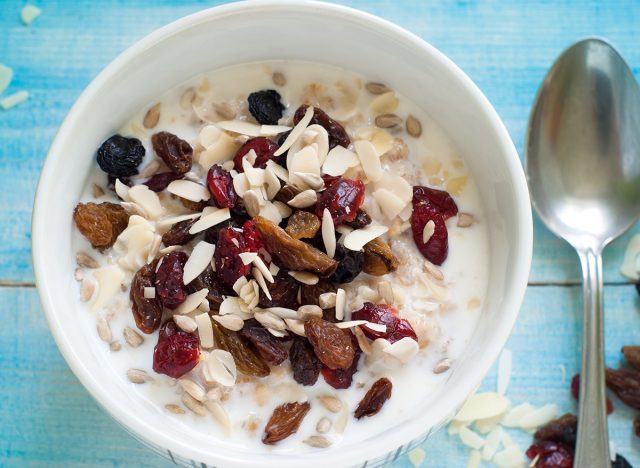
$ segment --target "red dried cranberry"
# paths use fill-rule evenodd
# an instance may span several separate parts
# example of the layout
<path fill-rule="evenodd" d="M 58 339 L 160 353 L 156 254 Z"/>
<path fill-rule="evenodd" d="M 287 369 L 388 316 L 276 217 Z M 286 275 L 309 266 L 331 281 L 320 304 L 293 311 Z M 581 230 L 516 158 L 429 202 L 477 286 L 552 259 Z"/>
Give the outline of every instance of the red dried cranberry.
<path fill-rule="evenodd" d="M 247 251 L 258 253 L 261 258 L 267 267 L 270 263 L 270 258 L 265 247 L 265 244 L 260 233 L 256 228 L 253 220 L 247 220 L 242 227 L 242 233 L 246 243 Z"/>
<path fill-rule="evenodd" d="M 239 172 L 243 172 L 242 159 L 249 151 L 254 150 L 257 157 L 252 167 L 258 168 L 262 168 L 266 167 L 267 161 L 271 159 L 277 160 L 274 154 L 279 147 L 276 143 L 264 137 L 256 137 L 248 140 L 240 147 L 234 158 L 234 168 Z"/>
<path fill-rule="evenodd" d="M 214 258 L 216 268 L 216 272 L 225 285 L 232 286 L 242 276 L 246 276 L 250 270 L 250 265 L 245 265 L 239 256 L 240 253 L 247 252 L 247 246 L 243 235 L 232 228 L 224 228 L 219 233 Z"/>
<path fill-rule="evenodd" d="M 362 353 L 355 335 L 349 331 L 344 331 L 350 336 L 355 352 L 354 358 L 351 366 L 345 369 L 331 369 L 322 365 L 321 372 L 324 379 L 331 387 L 338 389 L 346 389 L 350 387 L 353 380 L 353 375 L 358 371 L 358 364 L 361 353 Z"/>
<path fill-rule="evenodd" d="M 414 241 L 417 247 L 424 256 L 426 258 L 435 265 L 440 265 L 446 260 L 448 253 L 448 232 L 442 215 L 429 203 L 419 203 L 413 207 L 411 218 L 411 224 Z M 425 244 L 423 241 L 423 234 L 425 226 L 429 221 L 433 221 L 435 226 L 433 234 Z"/>
<path fill-rule="evenodd" d="M 580 374 L 575 374 L 572 379 L 571 384 L 571 392 L 575 400 L 579 402 L 580 379 Z M 613 404 L 611 400 L 607 397 L 607 414 L 611 414 L 614 410 Z"/>
<path fill-rule="evenodd" d="M 233 208 L 237 200 L 237 195 L 234 188 L 231 174 L 220 166 L 218 165 L 213 165 L 209 170 L 207 176 L 207 185 L 212 196 L 214 204 L 219 208 Z"/>
<path fill-rule="evenodd" d="M 385 304 L 374 304 L 370 302 L 366 302 L 361 309 L 352 314 L 352 320 L 366 320 L 373 323 L 379 324 L 383 324 L 387 327 L 385 332 L 377 332 L 363 326 L 361 328 L 365 335 L 373 340 L 380 338 L 387 339 L 391 344 L 406 337 L 412 338 L 417 341 L 417 336 L 409 322 L 405 319 L 399 318 L 397 310 L 392 306 Z"/>
<path fill-rule="evenodd" d="M 423 186 L 413 186 L 413 205 L 415 206 L 420 203 L 429 203 L 440 213 L 445 221 L 451 217 L 455 216 L 458 212 L 458 208 L 455 202 L 448 192 Z"/>
<path fill-rule="evenodd" d="M 329 185 L 321 195 L 316 205 L 315 214 L 322 219 L 324 208 L 328 209 L 336 226 L 344 222 L 348 222 L 353 221 L 357 214 L 357 212 L 364 200 L 365 190 L 363 182 L 359 180 L 342 178 Z"/>
<path fill-rule="evenodd" d="M 526 455 L 532 460 L 538 457 L 536 464 L 533 466 L 536 468 L 573 468 L 573 451 L 569 448 L 559 443 L 551 441 L 540 441 L 542 442 L 537 442 L 530 446 L 526 452 Z"/>
<path fill-rule="evenodd" d="M 155 284 L 157 294 L 165 308 L 174 309 L 185 301 L 188 294 L 187 289 L 183 281 L 184 267 L 188 258 L 187 253 L 180 251 L 174 251 L 162 258 L 160 266 L 156 274 Z"/>
<path fill-rule="evenodd" d="M 329 138 L 329 148 L 331 149 L 339 145 L 347 148 L 351 141 L 346 131 L 342 125 L 327 115 L 322 109 L 315 107 L 313 116 L 311 120 L 310 124 L 316 124 L 322 126 L 327 131 Z M 296 111 L 294 115 L 294 124 L 297 124 L 304 116 L 309 105 L 303 104 Z"/>
<path fill-rule="evenodd" d="M 166 172 L 162 173 L 158 173 L 154 175 L 143 183 L 151 190 L 155 192 L 160 192 L 167 188 L 170 183 L 175 180 L 182 179 L 183 175 L 170 172 Z"/>
<path fill-rule="evenodd" d="M 167 375 L 174 378 L 178 378 L 188 372 L 196 366 L 199 361 L 199 339 L 197 335 L 180 330 L 173 320 L 169 320 L 160 328 L 158 342 L 154 348 L 153 361 L 153 368 L 155 372 Z"/>

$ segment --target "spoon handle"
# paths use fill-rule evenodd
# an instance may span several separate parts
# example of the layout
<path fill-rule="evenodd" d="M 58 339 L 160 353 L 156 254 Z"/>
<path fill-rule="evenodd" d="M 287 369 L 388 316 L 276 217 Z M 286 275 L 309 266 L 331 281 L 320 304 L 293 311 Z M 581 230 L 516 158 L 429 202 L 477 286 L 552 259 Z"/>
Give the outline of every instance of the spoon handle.
<path fill-rule="evenodd" d="M 603 299 L 602 261 L 600 252 L 588 248 L 578 252 L 581 261 L 583 276 L 583 291 L 584 313 L 582 347 L 582 369 L 580 379 L 580 392 L 577 439 L 574 467 L 586 467 L 603 468 L 611 466 L 609 450 L 604 378 Z"/>

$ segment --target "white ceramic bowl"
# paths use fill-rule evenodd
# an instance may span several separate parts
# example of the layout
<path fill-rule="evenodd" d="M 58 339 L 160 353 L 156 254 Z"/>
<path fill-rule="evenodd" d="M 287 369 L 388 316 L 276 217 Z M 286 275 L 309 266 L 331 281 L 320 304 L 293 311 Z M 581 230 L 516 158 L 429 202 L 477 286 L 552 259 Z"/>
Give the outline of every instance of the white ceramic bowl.
<path fill-rule="evenodd" d="M 426 439 L 433 430 L 443 424 L 477 387 L 503 347 L 516 320 L 527 283 L 532 247 L 532 220 L 526 183 L 516 150 L 502 122 L 483 94 L 455 64 L 421 39 L 396 26 L 374 16 L 336 5 L 296 1 L 262 1 L 237 3 L 202 11 L 159 29 L 124 52 L 101 72 L 82 94 L 65 119 L 51 147 L 40 178 L 33 215 L 33 250 L 35 271 L 42 304 L 54 338 L 71 369 L 96 400 L 133 435 L 178 463 L 252 467 L 264 464 L 275 467 L 376 465 L 395 458 Z M 363 443 L 343 445 L 302 455 L 268 455 L 213 444 L 204 434 L 169 425 L 163 413 L 135 392 L 130 392 L 125 381 L 113 372 L 89 322 L 77 319 L 83 313 L 78 298 L 71 244 L 72 212 L 94 162 L 95 147 L 124 123 L 135 112 L 168 89 L 202 72 L 235 64 L 269 59 L 290 59 L 320 62 L 347 68 L 389 85 L 434 116 L 464 157 L 478 185 L 489 224 L 491 255 L 489 286 L 482 316 L 463 357 L 459 360 L 432 405 L 421 407 L 394 427 L 380 428 L 379 434 Z"/>

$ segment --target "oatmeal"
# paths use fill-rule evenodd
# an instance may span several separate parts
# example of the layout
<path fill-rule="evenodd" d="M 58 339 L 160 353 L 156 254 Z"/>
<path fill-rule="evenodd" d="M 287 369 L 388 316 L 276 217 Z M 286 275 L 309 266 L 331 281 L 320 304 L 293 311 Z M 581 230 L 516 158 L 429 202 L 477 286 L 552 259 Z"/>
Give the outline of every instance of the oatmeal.
<path fill-rule="evenodd" d="M 482 308 L 488 269 L 487 227 L 476 187 L 463 162 L 433 119 L 386 85 L 343 70 L 308 63 L 272 62 L 243 65 L 213 72 L 170 91 L 144 109 L 110 138 L 97 145 L 97 166 L 73 215 L 79 296 L 95 320 L 95 331 L 116 370 L 175 424 L 185 424 L 229 444 L 279 451 L 320 450 L 346 441 L 355 442 L 391 426 L 431 400 L 465 348 Z"/>

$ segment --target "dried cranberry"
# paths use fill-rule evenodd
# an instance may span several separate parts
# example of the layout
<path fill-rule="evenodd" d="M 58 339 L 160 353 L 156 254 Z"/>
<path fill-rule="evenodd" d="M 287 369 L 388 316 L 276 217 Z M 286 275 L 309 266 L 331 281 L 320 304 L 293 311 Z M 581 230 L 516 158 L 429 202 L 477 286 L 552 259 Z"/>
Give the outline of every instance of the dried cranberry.
<path fill-rule="evenodd" d="M 243 157 L 253 149 L 257 157 L 252 167 L 259 168 L 264 168 L 269 160 L 272 159 L 277 162 L 279 158 L 274 157 L 274 153 L 279 147 L 276 143 L 264 137 L 256 137 L 248 140 L 241 146 L 234 157 L 234 168 L 239 172 L 243 172 L 242 161 Z"/>
<path fill-rule="evenodd" d="M 126 177 L 138 174 L 138 168 L 145 154 L 145 149 L 139 139 L 135 138 L 128 138 L 117 134 L 112 136 L 102 143 L 97 152 L 97 162 L 100 168 L 109 175 L 115 177 Z"/>
<path fill-rule="evenodd" d="M 231 174 L 220 166 L 218 165 L 212 165 L 207 174 L 207 185 L 212 197 L 214 204 L 219 208 L 233 208 L 237 199 L 237 195 L 234 188 Z"/>
<path fill-rule="evenodd" d="M 329 185 L 321 195 L 316 205 L 315 214 L 322 219 L 324 208 L 328 209 L 336 226 L 344 222 L 350 222 L 354 220 L 360 207 L 364 200 L 365 194 L 365 190 L 363 182 L 359 180 L 342 178 Z"/>
<path fill-rule="evenodd" d="M 352 314 L 352 320 L 366 320 L 373 323 L 380 324 L 384 324 L 386 328 L 385 332 L 374 331 L 366 327 L 362 326 L 361 328 L 365 335 L 373 340 L 380 338 L 387 339 L 391 344 L 406 337 L 412 338 L 417 341 L 417 336 L 409 322 L 405 319 L 399 318 L 397 310 L 392 306 L 385 304 L 374 304 L 370 302 L 366 302 L 361 309 Z"/>
<path fill-rule="evenodd" d="M 419 203 L 413 207 L 411 218 L 411 224 L 414 241 L 417 247 L 424 256 L 426 258 L 435 265 L 440 265 L 446 260 L 448 253 L 448 232 L 442 215 L 429 203 Z M 425 226 L 429 221 L 433 221 L 434 225 L 434 232 L 425 244 L 423 240 L 423 234 Z"/>
<path fill-rule="evenodd" d="M 181 174 L 177 174 L 173 172 L 164 172 L 162 173 L 158 173 L 149 178 L 149 179 L 143 183 L 151 190 L 155 192 L 160 192 L 167 188 L 167 187 L 172 181 L 182 179 L 183 176 Z"/>
<path fill-rule="evenodd" d="M 328 132 L 329 140 L 329 148 L 331 149 L 339 145 L 347 148 L 351 142 L 351 141 L 346 131 L 342 125 L 330 117 L 321 109 L 317 107 L 314 107 L 314 113 L 312 118 L 310 124 L 316 124 L 321 126 Z M 304 116 L 308 107 L 306 104 L 302 104 L 296 111 L 294 115 L 294 123 L 297 124 Z"/>
<path fill-rule="evenodd" d="M 241 229 L 246 220 L 245 218 L 237 216 L 232 216 L 231 218 L 210 228 L 205 231 L 205 235 L 204 240 L 209 243 L 213 244 L 217 244 L 220 231 L 225 228 L 229 227 L 234 228 Z"/>
<path fill-rule="evenodd" d="M 571 392 L 575 400 L 579 401 L 580 378 L 580 374 L 575 374 L 572 379 L 571 384 Z M 611 414 L 614 409 L 613 405 L 610 399 L 607 397 L 606 401 L 607 405 L 607 414 Z"/>
<path fill-rule="evenodd" d="M 334 259 L 339 261 L 338 267 L 335 271 L 328 279 L 336 283 L 348 283 L 354 280 L 362 271 L 364 263 L 364 255 L 363 251 L 354 251 L 346 248 L 341 244 L 337 244 Z"/>
<path fill-rule="evenodd" d="M 188 372 L 196 366 L 199 361 L 200 352 L 199 349 L 199 339 L 197 335 L 180 330 L 172 319 L 164 323 L 159 332 L 158 341 L 154 349 L 153 360 L 153 368 L 155 372 L 167 375 L 174 378 L 178 378 Z"/>
<path fill-rule="evenodd" d="M 526 452 L 526 455 L 532 460 L 538 457 L 534 468 L 573 468 L 573 451 L 569 448 L 559 443 L 551 441 L 540 441 L 542 442 L 537 442 L 530 446 Z"/>
<path fill-rule="evenodd" d="M 180 251 L 174 251 L 162 258 L 160 266 L 157 271 L 155 280 L 156 292 L 165 308 L 174 309 L 185 301 L 188 294 L 187 289 L 183 281 L 184 267 L 188 258 L 187 253 Z"/>
<path fill-rule="evenodd" d="M 246 276 L 250 270 L 250 265 L 245 265 L 238 254 L 248 251 L 244 237 L 242 234 L 232 228 L 224 228 L 219 233 L 214 258 L 216 268 L 216 272 L 224 284 L 231 287 L 242 276 Z"/>
<path fill-rule="evenodd" d="M 355 335 L 349 331 L 344 332 L 349 335 L 353 345 L 355 353 L 352 365 L 345 369 L 331 369 L 323 365 L 321 371 L 325 381 L 334 388 L 339 389 L 346 389 L 350 387 L 353 380 L 353 375 L 358 371 L 358 364 L 361 353 L 361 351 Z"/>
<path fill-rule="evenodd" d="M 277 125 L 279 120 L 282 116 L 285 108 L 281 101 L 281 95 L 276 91 L 271 89 L 269 90 L 263 90 L 251 93 L 248 97 L 249 111 L 259 123 L 269 125 Z"/>
<path fill-rule="evenodd" d="M 429 203 L 440 213 L 445 221 L 451 217 L 455 216 L 458 212 L 458 208 L 455 202 L 448 192 L 423 186 L 413 186 L 413 204 L 414 206 L 420 203 Z"/>

